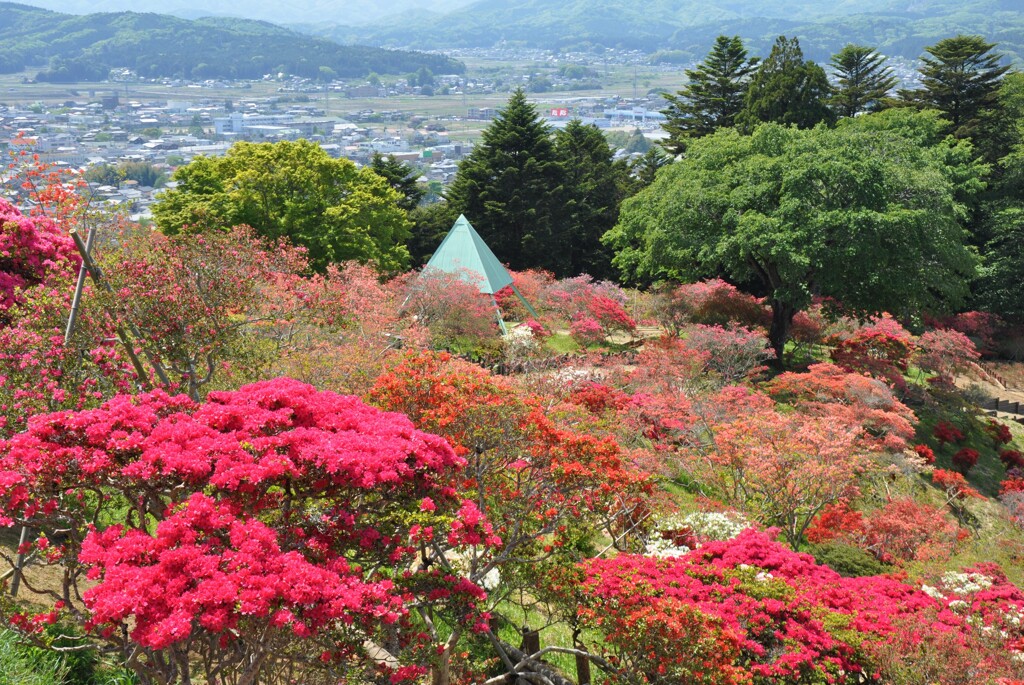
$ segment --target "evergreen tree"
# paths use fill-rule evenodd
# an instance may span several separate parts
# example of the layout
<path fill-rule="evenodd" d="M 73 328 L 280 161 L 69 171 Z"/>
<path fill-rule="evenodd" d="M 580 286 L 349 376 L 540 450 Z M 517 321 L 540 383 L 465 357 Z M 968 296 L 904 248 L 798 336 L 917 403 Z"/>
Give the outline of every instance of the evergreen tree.
<path fill-rule="evenodd" d="M 973 135 L 984 116 L 997 100 L 1000 80 L 1008 70 L 1009 66 L 1000 66 L 1001 54 L 991 52 L 995 44 L 986 42 L 981 36 L 958 35 L 941 41 L 925 49 L 929 56 L 922 57 L 923 65 L 920 69 L 923 89 L 914 91 L 902 91 L 901 95 L 905 100 L 942 111 L 950 122 L 952 132 L 959 137 L 967 137 Z"/>
<path fill-rule="evenodd" d="M 565 129 L 556 132 L 556 152 L 564 170 L 563 218 L 558 235 L 561 239 L 559 261 L 557 271 L 568 275 L 589 274 L 596 278 L 612 277 L 610 250 L 601 243 L 601 236 L 617 223 L 620 203 L 626 194 L 628 171 L 624 163 L 613 162 L 613 153 L 600 129 L 592 125 L 584 125 L 578 120 L 572 120 Z"/>
<path fill-rule="evenodd" d="M 830 102 L 837 114 L 844 117 L 851 117 L 861 112 L 879 109 L 881 102 L 898 83 L 891 68 L 885 65 L 885 58 L 871 47 L 848 44 L 831 58 L 831 64 L 838 82 Z"/>
<path fill-rule="evenodd" d="M 672 163 L 672 160 L 659 146 L 654 145 L 647 152 L 630 166 L 630 174 L 634 181 L 633 193 L 638 192 L 653 183 L 660 169 Z"/>
<path fill-rule="evenodd" d="M 426 193 L 426 189 L 418 181 L 420 175 L 409 165 L 396 159 L 393 155 L 384 156 L 379 153 L 374 153 L 370 167 L 373 171 L 386 180 L 391 187 L 400 193 L 404 198 L 397 203 L 405 211 L 410 212 L 419 205 Z"/>
<path fill-rule="evenodd" d="M 736 118 L 736 125 L 746 132 L 751 132 L 760 122 L 773 122 L 805 128 L 810 128 L 821 122 L 833 123 L 835 116 L 825 103 L 831 91 L 825 71 L 813 61 L 805 60 L 797 39 L 780 36 L 776 41 L 768 58 L 762 63 L 753 76 L 745 97 L 743 108 Z"/>
<path fill-rule="evenodd" d="M 713 48 L 704 61 L 692 70 L 685 70 L 689 83 L 675 95 L 665 94 L 670 106 L 661 112 L 668 118 L 663 127 L 670 135 L 665 147 L 674 154 L 683 154 L 690 139 L 706 136 L 721 128 L 733 126 L 736 115 L 741 111 L 750 74 L 755 70 L 757 58 L 749 59 L 740 36 L 728 37 L 719 35 Z"/>
<path fill-rule="evenodd" d="M 535 107 L 528 102 L 522 89 L 518 89 L 482 135 L 482 141 L 461 164 L 446 196 L 453 215 L 465 214 L 500 260 L 515 270 L 538 267 L 556 270 L 559 263 L 561 242 L 556 236 L 559 221 L 558 210 L 562 195 L 561 180 L 562 170 L 557 160 L 549 128 L 539 120 Z"/>

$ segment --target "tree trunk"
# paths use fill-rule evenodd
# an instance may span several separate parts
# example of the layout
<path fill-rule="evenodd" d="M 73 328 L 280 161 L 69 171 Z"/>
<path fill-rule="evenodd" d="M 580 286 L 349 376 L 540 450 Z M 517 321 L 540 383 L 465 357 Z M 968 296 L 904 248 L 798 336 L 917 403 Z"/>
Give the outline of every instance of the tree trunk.
<path fill-rule="evenodd" d="M 775 354 L 774 366 L 779 369 L 783 369 L 783 357 L 785 345 L 789 338 L 793 320 L 796 312 L 796 308 L 779 300 L 771 299 L 772 319 L 769 335 L 770 344 Z"/>

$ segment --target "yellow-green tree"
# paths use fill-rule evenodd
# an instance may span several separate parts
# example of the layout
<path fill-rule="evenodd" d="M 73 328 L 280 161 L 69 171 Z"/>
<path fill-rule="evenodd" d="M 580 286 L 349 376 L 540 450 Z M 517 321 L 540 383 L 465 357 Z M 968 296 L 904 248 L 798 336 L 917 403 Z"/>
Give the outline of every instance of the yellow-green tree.
<path fill-rule="evenodd" d="M 223 158 L 200 157 L 174 174 L 177 187 L 164 193 L 152 209 L 159 229 L 168 234 L 229 229 L 238 225 L 250 225 L 261 237 L 287 240 L 308 250 L 312 267 L 323 270 L 328 264 L 345 261 L 374 262 L 383 272 L 406 268 L 409 258 L 406 244 L 410 226 L 406 212 L 400 207 L 401 196 L 383 178 L 369 169 L 357 169 L 350 160 L 330 158 L 318 145 L 302 140 L 295 142 L 261 143 L 237 142 Z"/>

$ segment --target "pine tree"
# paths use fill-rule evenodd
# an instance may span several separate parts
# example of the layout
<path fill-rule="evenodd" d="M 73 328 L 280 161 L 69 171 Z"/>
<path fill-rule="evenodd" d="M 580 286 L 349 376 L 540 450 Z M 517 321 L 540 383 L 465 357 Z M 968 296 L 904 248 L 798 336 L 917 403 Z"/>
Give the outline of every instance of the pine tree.
<path fill-rule="evenodd" d="M 537 267 L 555 269 L 559 260 L 556 232 L 561 194 L 561 171 L 548 127 L 539 120 L 535 107 L 528 102 L 522 89 L 518 89 L 488 128 L 482 133 L 482 141 L 461 164 L 446 196 L 454 215 L 465 214 L 499 259 L 515 270 Z"/>
<path fill-rule="evenodd" d="M 571 276 L 586 273 L 597 278 L 608 278 L 612 276 L 610 250 L 601 243 L 601 236 L 615 225 L 618 219 L 619 207 L 628 186 L 628 171 L 624 163 L 613 162 L 613 153 L 604 135 L 596 126 L 583 124 L 578 120 L 573 120 L 564 129 L 557 132 L 555 140 L 556 152 L 564 170 L 563 219 L 556 234 L 559 243 L 560 259 L 555 272 Z"/>
<path fill-rule="evenodd" d="M 835 116 L 825 104 L 832 90 L 824 70 L 812 61 L 805 61 L 798 40 L 779 35 L 768 58 L 762 63 L 753 76 L 746 94 L 742 111 L 736 117 L 736 125 L 747 133 L 751 131 L 761 122 L 773 122 L 805 128 L 810 128 L 821 122 L 833 123 Z"/>
<path fill-rule="evenodd" d="M 992 52 L 995 44 L 986 42 L 981 36 L 958 35 L 941 41 L 925 49 L 929 56 L 922 57 L 923 65 L 920 69 L 923 89 L 916 91 L 902 91 L 901 97 L 944 112 L 951 125 L 952 131 L 959 137 L 970 136 L 987 110 L 995 103 L 1001 78 L 1009 70 L 1009 66 L 1000 66 L 1001 54 Z"/>
<path fill-rule="evenodd" d="M 831 58 L 831 65 L 837 78 L 838 84 L 830 101 L 832 106 L 839 116 L 852 117 L 863 111 L 879 109 L 881 102 L 898 83 L 891 68 L 885 65 L 885 57 L 870 47 L 848 44 Z"/>
<path fill-rule="evenodd" d="M 692 70 L 685 70 L 689 83 L 675 95 L 664 95 L 670 106 L 661 112 L 668 118 L 663 127 L 669 134 L 669 139 L 664 146 L 674 154 L 683 154 L 689 140 L 708 135 L 719 129 L 732 126 L 736 116 L 742 108 L 748 80 L 757 62 L 757 58 L 749 59 L 740 36 L 729 37 L 719 36 L 705 60 Z"/>
<path fill-rule="evenodd" d="M 396 159 L 393 155 L 384 156 L 379 153 L 374 153 L 370 166 L 372 170 L 387 181 L 390 186 L 401 194 L 404 198 L 397 204 L 408 213 L 419 205 L 426 193 L 426 189 L 418 182 L 420 175 L 409 165 Z"/>

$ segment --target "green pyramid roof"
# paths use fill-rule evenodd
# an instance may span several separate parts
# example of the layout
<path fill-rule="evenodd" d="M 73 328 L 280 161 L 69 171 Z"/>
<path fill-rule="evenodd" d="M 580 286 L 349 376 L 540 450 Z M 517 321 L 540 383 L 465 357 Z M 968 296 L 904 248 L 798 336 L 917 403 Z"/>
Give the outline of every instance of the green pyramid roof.
<path fill-rule="evenodd" d="M 472 279 L 482 293 L 493 294 L 514 282 L 511 276 L 465 217 L 461 215 L 455 223 L 427 264 L 425 269 L 434 269 L 453 274 L 462 272 L 468 281 Z M 479 274 L 479 278 L 473 279 L 473 274 Z"/>

